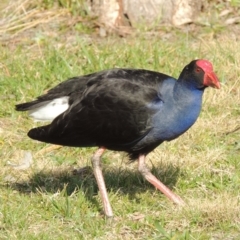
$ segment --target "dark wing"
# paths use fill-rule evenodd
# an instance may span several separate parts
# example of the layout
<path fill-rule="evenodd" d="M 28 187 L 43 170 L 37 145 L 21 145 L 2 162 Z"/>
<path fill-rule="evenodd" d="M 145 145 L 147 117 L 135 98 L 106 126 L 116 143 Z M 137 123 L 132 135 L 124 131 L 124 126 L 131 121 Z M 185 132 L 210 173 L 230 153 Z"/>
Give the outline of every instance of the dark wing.
<path fill-rule="evenodd" d="M 141 83 L 145 85 L 153 86 L 162 81 L 170 77 L 164 74 L 152 71 L 140 69 L 112 69 L 110 70 L 105 70 L 100 72 L 94 73 L 88 75 L 75 77 L 69 79 L 59 84 L 53 88 L 49 90 L 46 94 L 39 96 L 36 100 L 24 103 L 18 104 L 16 106 L 16 111 L 27 111 L 33 109 L 38 108 L 53 100 L 54 99 L 59 98 L 65 96 L 69 96 L 69 103 L 70 105 L 81 96 L 87 87 L 95 83 L 104 79 L 111 79 L 120 80 L 120 82 L 123 78 L 127 81 Z"/>
<path fill-rule="evenodd" d="M 152 129 L 151 116 L 158 110 L 147 107 L 154 101 L 162 101 L 156 87 L 149 86 L 142 81 L 138 81 L 131 82 L 125 79 L 112 79 L 103 79 L 99 81 L 92 82 L 84 92 L 82 97 L 75 101 L 67 111 L 60 115 L 49 125 L 30 130 L 29 136 L 34 139 L 45 142 L 69 146 L 104 146 L 110 149 L 117 150 L 126 150 L 145 136 Z"/>

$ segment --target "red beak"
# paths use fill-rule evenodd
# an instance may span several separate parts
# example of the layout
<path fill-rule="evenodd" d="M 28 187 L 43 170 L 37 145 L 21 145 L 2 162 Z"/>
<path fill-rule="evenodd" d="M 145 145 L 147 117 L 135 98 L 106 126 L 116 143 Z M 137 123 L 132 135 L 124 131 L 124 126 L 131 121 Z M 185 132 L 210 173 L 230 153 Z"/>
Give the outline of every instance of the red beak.
<path fill-rule="evenodd" d="M 218 79 L 218 78 L 214 72 L 206 72 L 204 78 L 203 84 L 206 86 L 209 86 L 215 88 L 220 89 L 220 83 Z"/>

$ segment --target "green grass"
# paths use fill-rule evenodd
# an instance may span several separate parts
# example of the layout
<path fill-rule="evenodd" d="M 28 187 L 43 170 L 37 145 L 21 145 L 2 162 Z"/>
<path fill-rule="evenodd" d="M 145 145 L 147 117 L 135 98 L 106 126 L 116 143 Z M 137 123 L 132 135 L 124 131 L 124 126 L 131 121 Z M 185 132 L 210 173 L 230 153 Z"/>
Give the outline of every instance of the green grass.
<path fill-rule="evenodd" d="M 216 38 L 208 38 L 208 30 L 202 28 L 200 32 L 182 33 L 178 31 L 172 32 L 169 39 L 137 33 L 127 38 L 110 37 L 102 39 L 80 35 L 71 38 L 61 35 L 48 36 L 45 32 L 41 33 L 41 42 L 37 37 L 40 32 L 31 33 L 18 41 L 0 45 L 0 96 L 1 100 L 0 121 L 0 239 L 152 239 L 240 239 L 240 133 L 239 129 L 240 103 L 240 46 L 236 39 L 223 33 Z M 207 89 L 204 95 L 203 109 L 197 123 L 185 134 L 176 140 L 164 143 L 148 156 L 148 163 L 155 175 L 186 201 L 187 206 L 183 208 L 176 207 L 142 178 L 137 169 L 136 163 L 129 164 L 125 154 L 107 151 L 103 158 L 103 169 L 110 200 L 115 214 L 114 219 L 110 220 L 103 217 L 101 204 L 96 183 L 91 168 L 80 176 L 72 175 L 72 169 L 80 167 L 91 166 L 90 159 L 96 149 L 54 148 L 49 145 L 33 141 L 26 136 L 27 131 L 37 125 L 24 113 L 14 111 L 14 104 L 30 100 L 67 78 L 115 67 L 129 67 L 150 69 L 163 72 L 177 77 L 184 66 L 194 58 L 205 58 L 212 62 L 222 84 L 221 90 Z M 23 170 L 10 166 L 7 161 L 21 165 L 25 151 L 30 151 L 33 157 L 33 161 L 30 167 Z"/>

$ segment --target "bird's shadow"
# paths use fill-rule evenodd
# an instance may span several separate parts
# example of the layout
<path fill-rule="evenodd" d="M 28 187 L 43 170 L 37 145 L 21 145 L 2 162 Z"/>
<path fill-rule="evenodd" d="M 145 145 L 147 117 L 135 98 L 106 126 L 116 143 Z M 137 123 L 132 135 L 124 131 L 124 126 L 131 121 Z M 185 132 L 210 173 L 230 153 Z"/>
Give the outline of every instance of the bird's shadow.
<path fill-rule="evenodd" d="M 32 175 L 30 179 L 21 182 L 9 183 L 7 186 L 24 194 L 32 194 L 41 191 L 54 194 L 59 191 L 65 190 L 67 195 L 69 196 L 77 190 L 79 191 L 83 191 L 87 200 L 99 207 L 99 204 L 95 197 L 98 191 L 97 184 L 94 177 L 93 172 L 91 167 L 86 167 L 80 173 L 76 174 L 69 170 L 56 169 L 53 171 L 47 171 L 43 170 Z M 150 190 L 154 191 L 154 187 L 144 179 L 142 175 L 137 170 L 121 167 L 107 167 L 102 169 L 106 185 L 108 191 L 117 192 L 117 194 L 122 194 L 127 195 L 130 200 L 133 199 L 138 202 L 137 193 L 144 192 Z M 175 186 L 180 174 L 180 167 L 169 164 L 160 163 L 151 167 L 151 171 L 158 179 L 171 189 Z"/>

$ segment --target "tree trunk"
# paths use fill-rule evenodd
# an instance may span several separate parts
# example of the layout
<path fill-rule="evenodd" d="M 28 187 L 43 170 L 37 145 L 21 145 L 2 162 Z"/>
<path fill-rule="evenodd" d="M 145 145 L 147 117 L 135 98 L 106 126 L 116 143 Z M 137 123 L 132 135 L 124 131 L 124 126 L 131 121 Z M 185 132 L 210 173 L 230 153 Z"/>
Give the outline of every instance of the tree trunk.
<path fill-rule="evenodd" d="M 176 26 L 179 26 L 184 24 L 193 22 L 195 17 L 197 16 L 201 9 L 203 0 L 171 0 L 167 1 L 161 0 L 91 0 L 91 6 L 92 12 L 99 17 L 100 23 L 108 28 L 115 29 L 124 26 L 130 25 L 135 27 L 141 24 L 156 25 L 162 23 L 170 23 Z"/>

